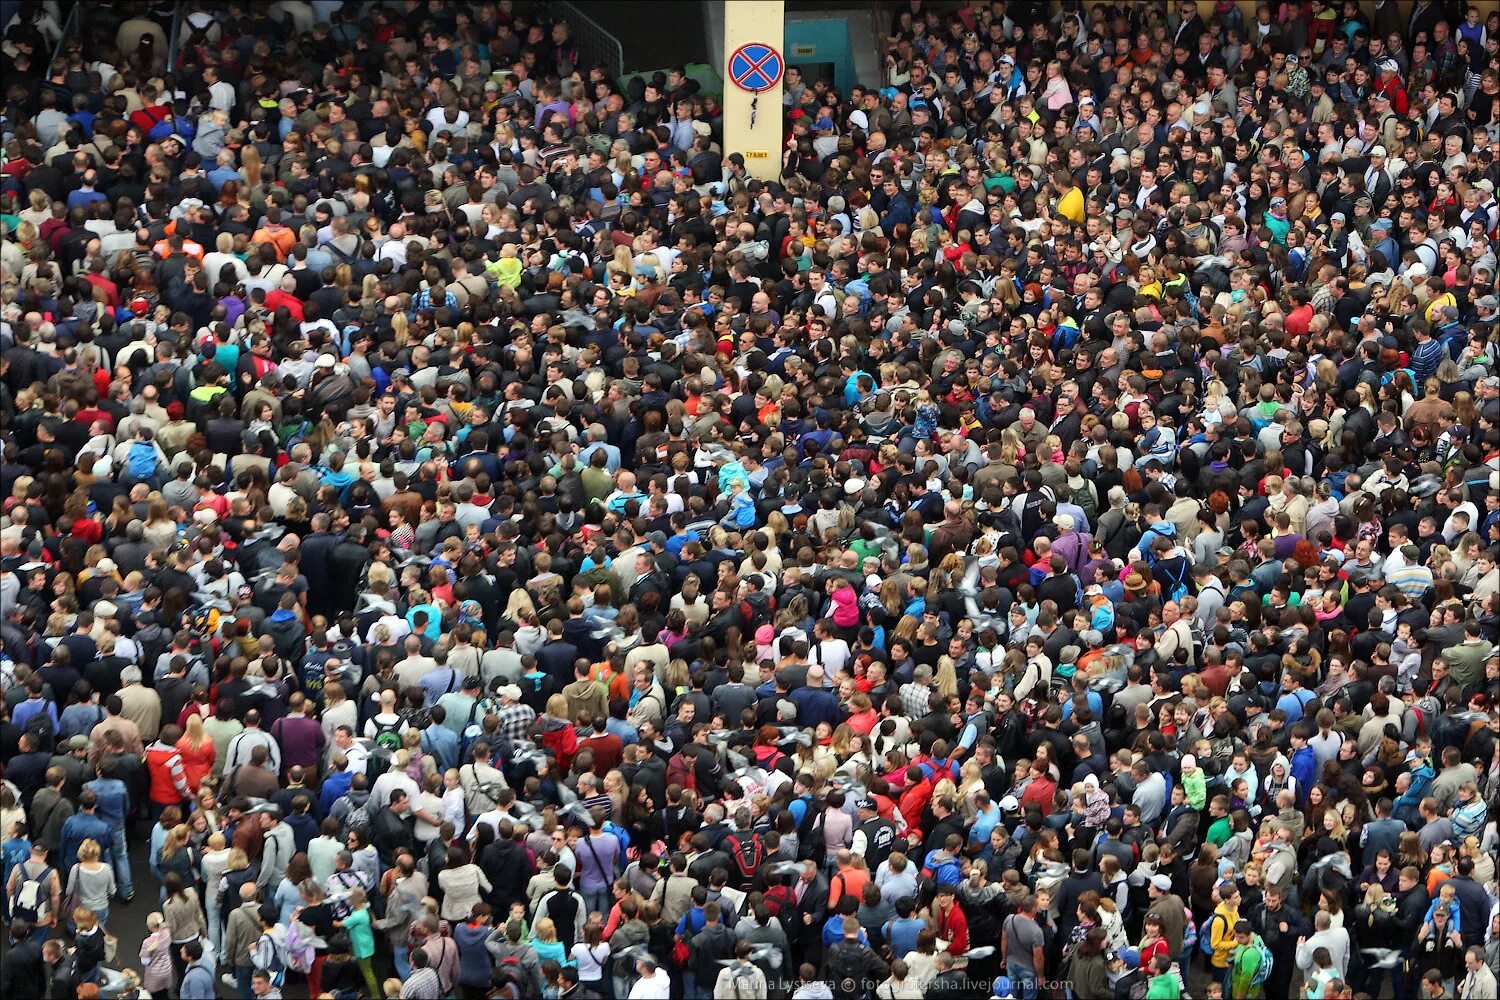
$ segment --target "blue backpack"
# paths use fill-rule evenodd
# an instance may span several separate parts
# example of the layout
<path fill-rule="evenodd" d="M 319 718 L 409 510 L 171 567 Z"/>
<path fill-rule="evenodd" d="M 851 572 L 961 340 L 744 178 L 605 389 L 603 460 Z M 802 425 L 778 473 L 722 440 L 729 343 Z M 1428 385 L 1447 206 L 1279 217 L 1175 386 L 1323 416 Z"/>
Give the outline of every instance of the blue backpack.
<path fill-rule="evenodd" d="M 1197 944 L 1200 950 L 1207 956 L 1212 956 L 1214 952 L 1212 929 L 1216 920 L 1223 924 L 1225 919 L 1222 914 L 1213 912 L 1205 922 L 1198 935 Z"/>
<path fill-rule="evenodd" d="M 158 456 L 155 448 L 151 443 L 143 441 L 136 441 L 131 445 L 127 455 L 127 468 L 131 476 L 139 480 L 147 480 L 156 474 L 158 467 Z"/>

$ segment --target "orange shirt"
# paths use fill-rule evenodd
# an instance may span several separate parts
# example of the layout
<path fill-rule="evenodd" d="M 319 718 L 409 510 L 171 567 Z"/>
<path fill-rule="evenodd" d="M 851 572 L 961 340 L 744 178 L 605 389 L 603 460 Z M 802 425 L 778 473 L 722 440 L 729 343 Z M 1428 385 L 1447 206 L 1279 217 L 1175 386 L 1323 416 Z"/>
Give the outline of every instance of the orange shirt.
<path fill-rule="evenodd" d="M 292 229 L 284 226 L 265 224 L 252 235 L 252 241 L 256 243 L 270 243 L 276 251 L 278 262 L 284 263 L 296 242 L 296 235 Z"/>
<path fill-rule="evenodd" d="M 844 895 L 849 895 L 862 900 L 863 888 L 871 881 L 869 872 L 853 867 L 839 869 L 830 879 L 830 896 L 828 905 L 831 910 Z"/>

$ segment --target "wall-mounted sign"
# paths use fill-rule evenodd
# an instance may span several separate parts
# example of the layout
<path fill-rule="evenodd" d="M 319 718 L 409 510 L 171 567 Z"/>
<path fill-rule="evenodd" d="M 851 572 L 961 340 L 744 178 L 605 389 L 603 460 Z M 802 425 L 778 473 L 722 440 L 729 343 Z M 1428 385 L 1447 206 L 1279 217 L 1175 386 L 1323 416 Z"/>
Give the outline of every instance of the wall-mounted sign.
<path fill-rule="evenodd" d="M 731 82 L 741 89 L 753 93 L 769 90 L 781 80 L 785 66 L 781 53 L 769 44 L 761 42 L 750 42 L 741 46 L 730 55 L 727 65 L 727 75 Z"/>

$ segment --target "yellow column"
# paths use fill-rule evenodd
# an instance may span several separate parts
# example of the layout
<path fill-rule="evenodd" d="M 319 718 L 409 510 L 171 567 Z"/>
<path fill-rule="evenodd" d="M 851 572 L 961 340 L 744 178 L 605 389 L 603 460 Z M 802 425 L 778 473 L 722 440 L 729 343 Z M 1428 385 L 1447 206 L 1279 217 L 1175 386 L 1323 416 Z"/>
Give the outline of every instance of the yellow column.
<path fill-rule="evenodd" d="M 784 74 L 786 55 L 784 49 L 784 3 L 780 0 L 727 0 L 724 4 L 725 34 L 723 51 L 726 65 L 720 69 L 724 80 L 724 111 L 723 126 L 725 155 L 736 152 L 743 155 L 749 174 L 761 179 L 774 179 L 780 175 L 782 150 L 783 88 L 780 78 L 772 88 L 754 94 L 734 85 L 728 64 L 741 47 L 749 43 L 762 42 L 780 54 Z M 752 103 L 758 96 L 758 101 L 752 126 Z"/>

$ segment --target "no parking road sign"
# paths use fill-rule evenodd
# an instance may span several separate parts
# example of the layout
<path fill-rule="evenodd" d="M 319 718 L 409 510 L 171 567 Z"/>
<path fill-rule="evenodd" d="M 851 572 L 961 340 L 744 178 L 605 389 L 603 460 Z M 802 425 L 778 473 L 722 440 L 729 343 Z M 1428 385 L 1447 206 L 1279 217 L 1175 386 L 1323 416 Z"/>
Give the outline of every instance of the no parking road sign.
<path fill-rule="evenodd" d="M 782 79 L 785 66 L 782 56 L 777 49 L 764 42 L 751 42 L 741 46 L 730 55 L 727 67 L 729 80 L 743 90 L 756 93 L 772 88 Z"/>

